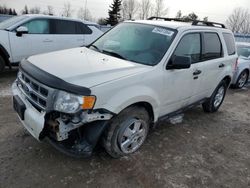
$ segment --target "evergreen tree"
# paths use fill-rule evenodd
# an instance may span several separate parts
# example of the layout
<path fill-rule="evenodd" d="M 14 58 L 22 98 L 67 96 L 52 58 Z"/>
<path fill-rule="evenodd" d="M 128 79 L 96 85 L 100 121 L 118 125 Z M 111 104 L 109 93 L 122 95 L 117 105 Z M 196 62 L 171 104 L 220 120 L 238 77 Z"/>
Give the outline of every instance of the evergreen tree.
<path fill-rule="evenodd" d="M 113 3 L 111 4 L 109 12 L 108 11 L 109 16 L 106 20 L 106 23 L 111 25 L 112 26 L 116 25 L 119 21 L 121 18 L 121 14 L 120 14 L 122 2 L 122 0 L 113 0 Z"/>
<path fill-rule="evenodd" d="M 12 9 L 10 7 L 9 12 L 8 14 L 10 15 L 13 15 Z"/>
<path fill-rule="evenodd" d="M 13 15 L 17 15 L 16 10 L 14 8 L 12 12 Z"/>
<path fill-rule="evenodd" d="M 23 10 L 22 9 L 22 14 L 29 14 L 28 8 L 26 4 Z"/>

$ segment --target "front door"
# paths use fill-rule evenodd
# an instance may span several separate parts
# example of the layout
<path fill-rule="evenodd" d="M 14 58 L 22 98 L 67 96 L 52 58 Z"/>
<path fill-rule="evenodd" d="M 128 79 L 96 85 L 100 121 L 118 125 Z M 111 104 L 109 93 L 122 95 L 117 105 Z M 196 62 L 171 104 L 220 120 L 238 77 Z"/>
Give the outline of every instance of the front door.
<path fill-rule="evenodd" d="M 187 105 L 190 100 L 196 93 L 201 80 L 196 77 L 199 75 L 198 62 L 200 61 L 201 51 L 201 33 L 186 33 L 182 38 L 176 48 L 172 56 L 186 56 L 190 57 L 192 63 L 190 69 L 172 70 L 167 70 L 164 79 L 165 86 L 164 91 L 164 102 L 162 108 L 162 113 L 167 114 L 176 111 Z"/>
<path fill-rule="evenodd" d="M 23 26 L 27 27 L 28 31 L 28 34 L 24 34 L 21 36 L 16 36 L 16 33 L 14 32 L 11 33 L 10 40 L 13 57 L 15 62 L 19 62 L 24 58 L 30 57 L 29 56 L 53 51 L 54 46 L 54 42 L 53 37 L 50 32 L 50 21 L 47 19 L 35 19 L 29 21 L 22 25 Z"/>

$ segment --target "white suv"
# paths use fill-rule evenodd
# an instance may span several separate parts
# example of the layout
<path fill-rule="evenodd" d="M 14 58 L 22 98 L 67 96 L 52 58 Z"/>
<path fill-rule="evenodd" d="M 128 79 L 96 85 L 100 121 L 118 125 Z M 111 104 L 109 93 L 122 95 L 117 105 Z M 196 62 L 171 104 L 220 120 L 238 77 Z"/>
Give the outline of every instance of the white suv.
<path fill-rule="evenodd" d="M 52 16 L 38 15 L 24 15 L 20 16 L 14 17 L 0 23 L 0 73 L 6 65 L 10 66 L 20 62 L 24 58 L 34 55 L 53 51 L 89 45 L 91 43 L 104 33 L 92 25 L 85 24 L 83 21 L 77 20 Z"/>
<path fill-rule="evenodd" d="M 46 139 L 55 147 L 64 153 L 74 156 L 89 156 L 100 140 L 107 151 L 112 157 L 119 157 L 130 154 L 139 149 L 145 140 L 151 125 L 159 121 L 173 117 L 195 105 L 202 104 L 205 112 L 216 112 L 222 104 L 227 89 L 231 82 L 237 58 L 233 34 L 222 25 L 209 22 L 200 22 L 186 23 L 174 21 L 163 21 L 148 20 L 144 21 L 127 21 L 120 24 L 108 32 L 87 48 L 85 47 L 55 52 L 31 57 L 21 63 L 17 79 L 13 85 L 13 100 L 14 108 L 19 115 L 21 121 L 27 130 L 38 140 Z"/>

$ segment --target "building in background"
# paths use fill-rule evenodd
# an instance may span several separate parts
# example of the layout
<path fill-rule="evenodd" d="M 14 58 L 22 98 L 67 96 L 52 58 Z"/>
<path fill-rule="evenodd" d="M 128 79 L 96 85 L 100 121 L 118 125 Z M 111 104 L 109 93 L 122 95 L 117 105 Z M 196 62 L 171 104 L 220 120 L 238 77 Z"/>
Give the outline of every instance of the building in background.
<path fill-rule="evenodd" d="M 246 42 L 250 43 L 250 34 L 240 34 L 238 33 L 233 36 L 235 36 L 235 40 L 238 42 Z"/>

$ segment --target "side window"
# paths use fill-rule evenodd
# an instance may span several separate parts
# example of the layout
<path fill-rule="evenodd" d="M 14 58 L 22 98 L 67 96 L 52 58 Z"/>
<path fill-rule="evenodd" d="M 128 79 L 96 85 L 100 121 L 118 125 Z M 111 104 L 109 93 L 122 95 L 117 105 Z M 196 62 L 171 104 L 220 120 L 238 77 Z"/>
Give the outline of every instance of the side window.
<path fill-rule="evenodd" d="M 93 32 L 87 25 L 83 24 L 82 24 L 84 32 L 84 34 L 92 34 Z"/>
<path fill-rule="evenodd" d="M 210 60 L 219 58 L 223 56 L 222 50 L 222 46 L 221 42 L 217 33 L 204 33 L 204 50 L 202 56 L 203 56 L 202 59 L 205 60 Z"/>
<path fill-rule="evenodd" d="M 57 34 L 74 34 L 78 33 L 76 31 L 76 25 L 74 21 L 62 20 L 54 20 L 54 25 L 55 23 L 54 28 L 55 26 L 54 31 L 54 33 Z"/>
<path fill-rule="evenodd" d="M 201 35 L 198 33 L 192 33 L 184 36 L 179 43 L 173 55 L 176 56 L 187 56 L 191 58 L 191 63 L 196 63 L 200 61 L 201 59 Z"/>
<path fill-rule="evenodd" d="M 228 55 L 232 55 L 236 54 L 236 49 L 234 40 L 234 36 L 232 34 L 228 33 L 223 33 L 223 36 L 227 47 Z"/>
<path fill-rule="evenodd" d="M 85 24 L 80 22 L 76 22 L 77 32 L 77 34 L 92 34 L 92 30 L 86 25 Z"/>
<path fill-rule="evenodd" d="M 26 23 L 21 26 L 24 26 L 28 28 L 28 33 L 31 34 L 49 34 L 50 32 L 50 27 L 49 20 L 45 19 L 36 19 L 38 20 L 33 20 Z"/>

